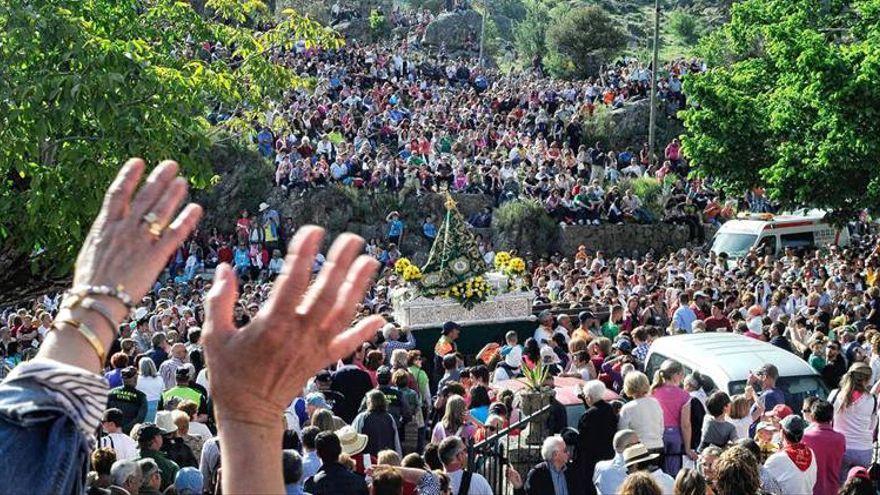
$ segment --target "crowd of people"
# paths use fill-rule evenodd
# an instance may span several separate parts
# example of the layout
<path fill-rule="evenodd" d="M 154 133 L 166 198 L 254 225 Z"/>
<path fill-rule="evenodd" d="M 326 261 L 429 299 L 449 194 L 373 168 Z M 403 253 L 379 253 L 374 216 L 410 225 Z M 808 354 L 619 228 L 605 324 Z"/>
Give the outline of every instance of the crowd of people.
<path fill-rule="evenodd" d="M 244 211 L 230 233 L 194 231 L 201 209 L 192 204 L 173 217 L 187 190 L 173 163 L 161 164 L 136 192 L 145 164 L 135 159 L 123 167 L 79 256 L 73 288 L 20 307 L 3 308 L 0 332 L 0 439 L 3 493 L 179 494 L 266 493 L 357 495 L 501 495 L 509 490 L 518 495 L 642 495 L 875 494 L 875 443 L 880 383 L 880 244 L 873 226 L 859 223 L 851 247 L 820 250 L 751 251 L 738 260 L 693 247 L 674 252 L 612 257 L 581 246 L 576 252 L 529 260 L 524 282 L 541 311 L 533 335 L 512 332 L 474 354 L 456 346 L 464 328 L 450 320 L 429 354 L 417 349 L 417 334 L 392 320 L 390 296 L 401 283 L 393 268 L 402 238 L 411 227 L 431 240 L 438 228 L 431 217 L 408 226 L 396 211 L 387 216 L 387 238 L 364 241 L 346 234 L 322 254 L 320 229 L 298 226 L 264 202 L 254 217 Z M 505 75 L 418 49 L 415 36 L 387 47 L 353 45 L 334 51 L 298 50 L 273 56 L 319 81 L 313 92 L 293 91 L 255 136 L 260 152 L 276 161 L 276 185 L 294 191 L 336 182 L 366 189 L 382 187 L 407 195 L 445 189 L 493 194 L 499 203 L 523 195 L 539 198 L 554 218 L 563 223 L 653 221 L 634 195 L 615 187 L 624 176 L 670 178 L 674 198 L 668 217 L 690 225 L 722 221 L 735 208 L 699 180 L 689 179 L 678 141 L 670 142 L 657 166 L 647 150 L 605 151 L 600 143 L 583 143 L 582 120 L 602 105 L 612 108 L 645 95 L 650 72 L 631 60 L 609 67 L 597 78 L 578 83 L 557 82 L 533 73 Z M 686 373 L 681 363 L 668 359 L 649 377 L 645 360 L 657 339 L 700 332 L 727 332 L 766 342 L 802 359 L 817 372 L 827 390 L 796 405 L 776 383 L 780 373 L 773 362 L 754 370 L 743 393 L 730 395 L 698 372 Z M 540 365 L 547 369 L 547 390 L 557 377 L 577 378 L 586 412 L 571 426 L 558 400 L 541 419 L 549 433 L 540 448 L 541 461 L 520 470 L 504 465 L 504 489 L 480 474 L 473 443 L 523 433 L 512 427 L 527 417 L 518 395 L 498 385 Z M 699 62 L 678 61 L 667 67 L 661 95 L 672 106 L 685 104 L 679 76 L 703 68 Z M 771 209 L 760 189 L 746 195 L 749 209 Z M 430 18 L 394 18 L 394 24 L 420 30 Z M 496 254 L 489 240 L 478 244 L 488 267 Z M 492 216 L 488 210 L 470 219 L 478 227 Z"/>

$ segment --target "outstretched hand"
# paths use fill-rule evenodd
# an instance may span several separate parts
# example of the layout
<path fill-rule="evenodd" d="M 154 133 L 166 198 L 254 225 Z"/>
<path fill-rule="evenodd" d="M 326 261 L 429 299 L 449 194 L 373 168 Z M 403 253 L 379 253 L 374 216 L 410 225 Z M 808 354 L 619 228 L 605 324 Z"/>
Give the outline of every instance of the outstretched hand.
<path fill-rule="evenodd" d="M 352 234 L 341 234 L 333 244 L 321 271 L 310 287 L 312 267 L 324 235 L 323 229 L 308 225 L 297 232 L 290 244 L 282 272 L 276 281 L 269 299 L 248 325 L 236 329 L 233 320 L 233 308 L 237 298 L 237 279 L 228 264 L 218 266 L 212 287 L 206 298 L 206 319 L 203 337 L 212 393 L 221 425 L 229 421 L 271 427 L 278 425 L 284 410 L 317 370 L 347 355 L 376 332 L 385 322 L 381 316 L 371 316 L 348 328 L 379 264 L 369 256 L 361 255 L 364 240 Z"/>

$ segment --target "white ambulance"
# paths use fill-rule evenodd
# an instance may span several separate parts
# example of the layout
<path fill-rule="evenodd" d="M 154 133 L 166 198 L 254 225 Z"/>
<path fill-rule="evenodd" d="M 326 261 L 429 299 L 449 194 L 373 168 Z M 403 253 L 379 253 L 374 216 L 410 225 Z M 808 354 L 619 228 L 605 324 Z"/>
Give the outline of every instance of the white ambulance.
<path fill-rule="evenodd" d="M 723 224 L 714 236 L 711 250 L 717 254 L 724 253 L 735 259 L 744 256 L 753 247 L 768 249 L 779 256 L 788 246 L 797 249 L 821 248 L 834 245 L 842 247 L 849 245 L 850 237 L 846 227 L 839 228 L 831 225 L 824 220 L 824 211 L 810 211 L 802 214 L 783 214 L 777 215 L 766 213 L 757 214 L 753 213 L 743 214 Z"/>

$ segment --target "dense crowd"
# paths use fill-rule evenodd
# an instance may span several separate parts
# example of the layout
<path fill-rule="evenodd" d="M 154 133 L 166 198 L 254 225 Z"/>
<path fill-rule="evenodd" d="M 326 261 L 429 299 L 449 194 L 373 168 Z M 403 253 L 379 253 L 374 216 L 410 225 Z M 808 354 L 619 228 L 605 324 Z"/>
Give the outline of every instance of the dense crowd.
<path fill-rule="evenodd" d="M 559 378 L 576 378 L 585 411 L 574 425 L 556 398 L 540 419 L 548 433 L 540 449 L 541 461 L 521 471 L 505 465 L 504 481 L 516 495 L 797 494 L 875 494 L 874 450 L 880 381 L 880 245 L 871 225 L 852 224 L 852 246 L 819 250 L 751 251 L 737 260 L 693 247 L 674 252 L 612 257 L 589 249 L 528 261 L 524 284 L 542 310 L 533 333 L 523 340 L 515 331 L 472 355 L 456 347 L 462 332 L 477 331 L 446 321 L 431 354 L 417 350 L 416 334 L 392 319 L 390 296 L 401 282 L 393 270 L 403 236 L 412 228 L 431 240 L 439 227 L 431 218 L 408 226 L 396 211 L 387 216 L 386 238 L 363 242 L 348 236 L 321 254 L 319 235 L 263 203 L 254 218 L 244 211 L 231 233 L 194 231 L 198 208 L 188 207 L 174 223 L 170 218 L 185 194 L 185 182 L 175 181 L 176 166 L 162 165 L 131 201 L 145 164 L 130 162 L 115 183 L 80 257 L 72 290 L 3 311 L 0 344 L 4 380 L 0 386 L 0 439 L 0 476 L 8 493 L 212 494 L 261 490 L 270 476 L 281 476 L 287 494 L 340 495 L 502 495 L 475 467 L 474 443 L 524 433 L 514 426 L 527 417 L 520 396 L 500 385 L 539 365 L 548 369 L 547 389 Z M 721 222 L 734 209 L 698 179 L 687 179 L 678 141 L 670 142 L 657 168 L 646 150 L 605 151 L 600 143 L 584 143 L 580 121 L 602 105 L 614 107 L 645 94 L 649 71 L 626 60 L 583 83 L 561 83 L 530 73 L 504 76 L 440 55 L 429 55 L 407 40 L 390 47 L 353 45 L 336 51 L 299 50 L 274 56 L 318 80 L 314 93 L 296 92 L 268 118 L 282 133 L 261 129 L 255 138 L 261 152 L 277 162 L 276 184 L 291 191 L 333 183 L 417 194 L 438 189 L 493 194 L 500 202 L 522 195 L 540 198 L 559 222 L 651 221 L 631 192 L 614 188 L 624 175 L 669 177 L 674 198 L 665 219 L 688 224 L 697 239 L 703 223 Z M 645 361 L 654 343 L 671 335 L 726 331 L 773 345 L 812 366 L 827 389 L 792 406 L 791 391 L 778 387 L 778 363 L 761 363 L 740 395 L 717 389 L 707 376 L 668 359 L 649 377 Z M 660 91 L 671 106 L 685 104 L 678 75 L 702 69 L 698 62 L 677 61 L 669 66 Z M 746 208 L 771 208 L 759 190 L 748 193 Z M 478 245 L 488 268 L 496 254 L 489 240 Z M 428 17 L 393 19 L 418 31 Z M 485 226 L 491 210 L 469 219 L 474 226 Z"/>

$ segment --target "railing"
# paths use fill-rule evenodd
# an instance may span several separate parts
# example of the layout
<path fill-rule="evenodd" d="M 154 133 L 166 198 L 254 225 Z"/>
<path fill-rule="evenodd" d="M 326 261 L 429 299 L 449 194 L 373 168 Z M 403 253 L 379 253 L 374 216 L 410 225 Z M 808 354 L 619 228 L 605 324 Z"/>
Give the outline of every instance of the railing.
<path fill-rule="evenodd" d="M 524 480 L 529 469 L 540 460 L 541 443 L 529 443 L 526 435 L 523 431 L 529 424 L 535 421 L 545 421 L 552 405 L 547 405 L 530 415 L 490 436 L 478 443 L 468 441 L 468 470 L 481 475 L 488 480 L 494 495 L 509 495 L 513 493 L 513 488 L 509 484 L 505 474 L 506 468 L 509 464 L 519 472 Z"/>

